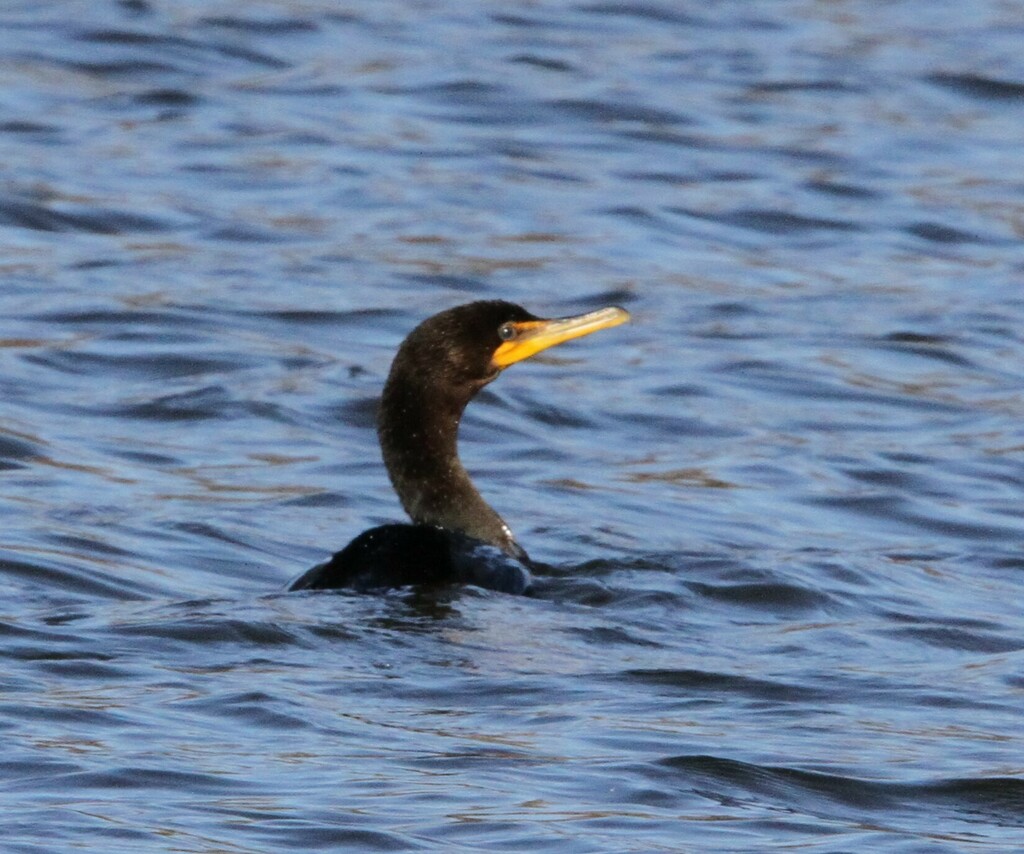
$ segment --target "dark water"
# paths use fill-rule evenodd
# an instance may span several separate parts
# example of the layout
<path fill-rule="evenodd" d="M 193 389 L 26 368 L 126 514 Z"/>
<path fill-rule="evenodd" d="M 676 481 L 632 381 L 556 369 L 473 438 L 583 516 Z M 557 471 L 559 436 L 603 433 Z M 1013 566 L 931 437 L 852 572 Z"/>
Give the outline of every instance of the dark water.
<path fill-rule="evenodd" d="M 1024 50 L 1022 2 L 443 3 L 438 2 L 14 2 L 0 11 L 0 583 L 0 811 L 5 852 L 259 852 L 287 850 L 1009 852 L 1024 848 Z M 467 589 L 440 595 L 285 595 L 285 583 L 367 526 L 402 515 L 377 460 L 372 413 L 394 346 L 417 321 L 443 307 L 480 297 L 509 297 L 547 315 L 625 304 L 636 321 L 512 369 L 471 408 L 461 438 L 467 464 L 534 556 L 552 565 L 535 600 Z"/>

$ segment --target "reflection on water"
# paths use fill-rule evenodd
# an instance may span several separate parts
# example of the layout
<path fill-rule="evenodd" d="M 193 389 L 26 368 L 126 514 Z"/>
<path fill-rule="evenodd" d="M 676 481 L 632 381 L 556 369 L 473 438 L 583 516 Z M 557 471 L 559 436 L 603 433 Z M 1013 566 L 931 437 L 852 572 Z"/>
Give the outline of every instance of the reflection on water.
<path fill-rule="evenodd" d="M 4 836 L 10 850 L 183 851 L 450 847 L 573 850 L 1016 850 L 1024 818 L 1020 760 L 1022 471 L 1021 112 L 1024 84 L 1017 4 L 750 3 L 688 8 L 646 3 L 421 4 L 68 2 L 7 4 L 0 14 L 0 272 L 0 547 Z M 512 369 L 468 410 L 461 450 L 483 490 L 545 569 L 533 599 L 464 590 L 379 596 L 283 594 L 285 582 L 368 526 L 401 516 L 379 461 L 373 428 L 377 398 L 396 343 L 425 315 L 477 297 L 504 297 L 551 316 L 623 303 L 636 323 Z"/>

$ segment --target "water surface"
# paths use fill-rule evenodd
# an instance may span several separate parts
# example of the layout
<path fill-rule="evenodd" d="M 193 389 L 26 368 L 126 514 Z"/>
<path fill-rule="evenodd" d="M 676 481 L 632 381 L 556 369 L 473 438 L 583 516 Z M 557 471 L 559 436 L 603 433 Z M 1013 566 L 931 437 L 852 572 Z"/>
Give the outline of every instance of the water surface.
<path fill-rule="evenodd" d="M 663 3 L 79 2 L 6 4 L 0 16 L 0 575 L 0 729 L 5 851 L 257 852 L 286 850 L 1008 852 L 1024 847 L 1024 520 L 1024 291 L 1022 287 L 1024 80 L 1022 3 Z M 500 296 L 551 316 L 621 303 L 635 321 L 514 367 L 473 404 L 461 429 L 464 460 L 544 571 L 534 599 L 468 589 L 372 596 L 282 593 L 287 581 L 370 525 L 402 517 L 378 459 L 372 419 L 394 347 L 421 318 L 456 303 Z"/>

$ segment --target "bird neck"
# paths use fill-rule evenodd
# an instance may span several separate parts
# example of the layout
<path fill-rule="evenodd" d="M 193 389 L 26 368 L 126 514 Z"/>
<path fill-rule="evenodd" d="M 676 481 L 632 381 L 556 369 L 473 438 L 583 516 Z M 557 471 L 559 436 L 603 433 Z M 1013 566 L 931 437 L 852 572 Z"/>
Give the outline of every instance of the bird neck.
<path fill-rule="evenodd" d="M 378 423 L 378 434 L 384 461 L 393 486 L 405 510 L 414 522 L 442 527 L 497 546 L 517 558 L 524 554 L 504 521 L 487 503 L 474 486 L 458 456 L 457 443 L 458 428 L 464 410 L 472 396 L 440 392 L 429 385 L 392 375 L 384 389 Z"/>

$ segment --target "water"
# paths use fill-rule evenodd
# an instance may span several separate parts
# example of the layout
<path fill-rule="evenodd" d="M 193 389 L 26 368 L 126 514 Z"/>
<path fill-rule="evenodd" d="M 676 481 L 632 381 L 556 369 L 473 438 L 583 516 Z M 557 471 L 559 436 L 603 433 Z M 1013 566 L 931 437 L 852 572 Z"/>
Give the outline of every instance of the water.
<path fill-rule="evenodd" d="M 72 2 L 7 2 L 0 13 L 0 582 L 0 688 L 2 848 L 14 852 L 258 852 L 285 850 L 1009 852 L 1024 848 L 1024 520 L 1024 347 L 1021 2 L 670 3 Z M 622 303 L 636 320 L 511 369 L 469 409 L 462 450 L 481 487 L 546 570 L 534 599 L 473 590 L 376 596 L 282 593 L 287 581 L 368 526 L 402 516 L 376 456 L 373 409 L 395 345 L 425 315 L 477 297 L 504 297 L 551 316 Z"/>

